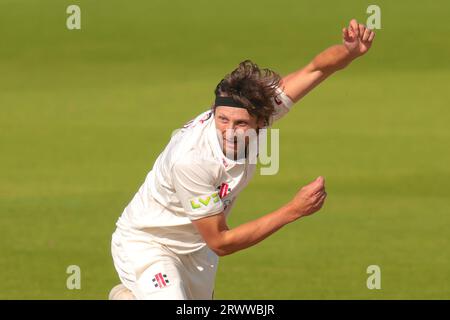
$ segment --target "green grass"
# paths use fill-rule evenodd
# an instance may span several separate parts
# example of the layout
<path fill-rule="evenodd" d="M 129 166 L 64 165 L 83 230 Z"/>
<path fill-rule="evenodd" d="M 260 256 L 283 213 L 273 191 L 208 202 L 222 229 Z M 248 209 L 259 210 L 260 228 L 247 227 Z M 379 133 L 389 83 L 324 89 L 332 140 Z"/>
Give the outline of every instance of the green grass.
<path fill-rule="evenodd" d="M 216 83 L 242 60 L 249 58 L 284 75 L 304 65 L 323 48 L 339 42 L 341 29 L 352 17 L 365 21 L 368 1 L 320 1 L 227 1 L 227 5 L 209 1 L 120 1 L 0 0 L 0 168 L 0 299 L 104 299 L 118 281 L 110 255 L 110 237 L 117 219 L 136 191 L 173 130 L 209 106 Z M 450 8 L 448 1 L 441 0 L 428 3 L 378 1 L 382 14 L 382 25 L 370 54 L 334 76 L 298 103 L 290 114 L 276 125 L 281 135 L 280 170 L 277 176 L 256 176 L 239 199 L 229 222 L 232 227 L 268 212 L 288 201 L 299 188 L 321 174 L 327 179 L 328 200 L 322 212 L 286 227 L 257 246 L 221 259 L 214 296 L 220 299 L 450 299 L 450 250 L 449 246 L 450 202 L 449 93 L 450 71 L 447 13 Z M 66 6 L 76 3 L 82 8 L 82 31 L 69 31 L 65 28 Z M 66 289 L 66 267 L 72 264 L 82 267 L 82 290 Z M 373 264 L 382 267 L 382 290 L 366 289 L 366 267 Z"/>

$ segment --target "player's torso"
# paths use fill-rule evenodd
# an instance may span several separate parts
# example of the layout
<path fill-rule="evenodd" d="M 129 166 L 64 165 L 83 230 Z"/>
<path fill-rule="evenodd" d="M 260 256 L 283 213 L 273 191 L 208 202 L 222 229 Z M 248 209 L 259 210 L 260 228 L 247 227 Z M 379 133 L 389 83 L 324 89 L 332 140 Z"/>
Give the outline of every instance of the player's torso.
<path fill-rule="evenodd" d="M 200 160 L 205 159 L 205 163 L 215 162 L 213 178 L 214 185 L 224 205 L 224 210 L 227 215 L 238 195 L 245 187 L 251 179 L 255 170 L 256 164 L 245 161 L 236 162 L 226 158 L 222 151 L 217 148 L 218 139 L 215 131 L 214 118 L 211 111 L 203 113 L 188 123 L 176 134 L 172 138 L 169 144 L 163 152 L 158 158 L 153 169 L 154 179 L 151 190 L 153 196 L 163 204 L 181 213 L 183 209 L 181 205 L 177 200 L 176 192 L 171 183 L 171 167 L 177 161 L 184 160 L 187 154 L 195 154 Z"/>

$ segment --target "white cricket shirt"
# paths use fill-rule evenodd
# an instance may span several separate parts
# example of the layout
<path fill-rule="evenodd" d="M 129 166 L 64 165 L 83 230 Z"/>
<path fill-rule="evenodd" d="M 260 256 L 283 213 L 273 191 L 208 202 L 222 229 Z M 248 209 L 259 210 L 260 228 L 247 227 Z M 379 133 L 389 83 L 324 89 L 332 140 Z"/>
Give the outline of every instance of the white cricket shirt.
<path fill-rule="evenodd" d="M 206 244 L 194 226 L 191 221 L 223 212 L 228 217 L 238 195 L 245 187 L 253 176 L 256 166 L 255 162 L 244 158 L 236 161 L 228 158 L 224 155 L 219 140 L 212 111 L 207 110 L 189 122 L 173 136 L 164 150 L 157 159 L 142 185 L 122 214 L 117 223 L 119 231 L 137 241 L 145 241 L 150 240 L 163 244 L 176 253 L 181 254 L 191 253 L 203 248 Z M 287 113 L 293 104 L 292 100 L 278 87 L 278 95 L 272 100 L 276 110 L 270 121 L 270 125 Z"/>

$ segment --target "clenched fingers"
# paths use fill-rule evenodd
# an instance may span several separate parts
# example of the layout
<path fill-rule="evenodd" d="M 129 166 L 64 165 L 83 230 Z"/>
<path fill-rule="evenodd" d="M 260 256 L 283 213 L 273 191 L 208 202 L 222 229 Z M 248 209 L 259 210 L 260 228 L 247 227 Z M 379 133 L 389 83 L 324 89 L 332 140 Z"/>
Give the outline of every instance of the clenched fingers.
<path fill-rule="evenodd" d="M 317 198 L 316 203 L 320 203 L 324 201 L 326 199 L 327 195 L 328 194 L 324 191 L 318 195 L 317 194 Z"/>
<path fill-rule="evenodd" d="M 318 199 L 314 204 L 312 207 L 312 209 L 316 211 L 322 208 L 323 205 L 327 196 L 327 194 L 325 191 Z"/>

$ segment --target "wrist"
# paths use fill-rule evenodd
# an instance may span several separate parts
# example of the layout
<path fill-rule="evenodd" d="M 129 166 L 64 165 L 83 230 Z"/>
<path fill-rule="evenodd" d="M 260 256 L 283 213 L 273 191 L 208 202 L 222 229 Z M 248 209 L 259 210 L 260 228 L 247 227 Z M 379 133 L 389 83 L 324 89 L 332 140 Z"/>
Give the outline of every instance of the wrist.
<path fill-rule="evenodd" d="M 349 48 L 345 45 L 342 46 L 345 48 L 346 56 L 344 59 L 347 61 L 347 65 L 348 64 L 354 60 L 362 55 L 358 50 L 353 50 Z"/>
<path fill-rule="evenodd" d="M 284 207 L 286 211 L 287 223 L 290 223 L 295 221 L 299 219 L 304 216 L 300 209 L 292 202 L 294 201 L 290 201 Z"/>

